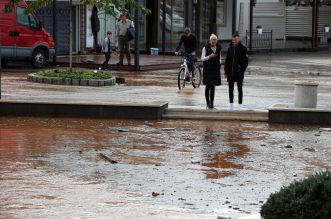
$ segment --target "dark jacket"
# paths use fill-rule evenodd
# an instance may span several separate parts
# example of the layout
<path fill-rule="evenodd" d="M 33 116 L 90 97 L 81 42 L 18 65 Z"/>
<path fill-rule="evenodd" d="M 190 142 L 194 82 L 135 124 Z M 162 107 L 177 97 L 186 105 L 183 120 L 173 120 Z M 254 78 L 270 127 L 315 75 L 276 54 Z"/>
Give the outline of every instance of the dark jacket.
<path fill-rule="evenodd" d="M 180 41 L 176 49 L 176 52 L 178 52 L 182 44 L 183 43 L 184 43 L 185 51 L 185 53 L 189 54 L 190 53 L 191 53 L 196 50 L 196 45 L 197 45 L 195 36 L 191 34 L 187 37 L 184 35 L 182 35 L 181 39 L 180 37 Z"/>
<path fill-rule="evenodd" d="M 224 67 L 225 73 L 227 77 L 227 81 L 233 81 L 237 82 L 239 81 L 243 81 L 244 77 L 244 72 L 245 72 L 248 65 L 248 60 L 247 51 L 246 47 L 241 44 L 241 43 L 236 47 L 231 43 L 226 56 L 225 65 Z"/>
<path fill-rule="evenodd" d="M 203 62 L 203 84 L 206 85 L 210 85 L 217 86 L 221 85 L 221 74 L 220 69 L 221 65 L 220 61 L 221 51 L 222 47 L 218 44 L 216 44 L 216 51 L 215 53 L 217 56 L 207 60 Z M 207 56 L 213 53 L 213 49 L 212 51 L 211 46 L 209 43 L 205 46 L 206 53 L 206 57 Z"/>

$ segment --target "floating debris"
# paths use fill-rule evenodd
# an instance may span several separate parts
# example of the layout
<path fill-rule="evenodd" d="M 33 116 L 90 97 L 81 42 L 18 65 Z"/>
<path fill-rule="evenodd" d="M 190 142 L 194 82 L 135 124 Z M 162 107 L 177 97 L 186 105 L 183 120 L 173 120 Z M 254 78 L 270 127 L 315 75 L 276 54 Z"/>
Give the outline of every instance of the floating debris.
<path fill-rule="evenodd" d="M 114 160 L 113 160 L 104 154 L 100 153 L 99 152 L 99 156 L 105 160 L 113 164 L 115 164 L 119 162 Z"/>

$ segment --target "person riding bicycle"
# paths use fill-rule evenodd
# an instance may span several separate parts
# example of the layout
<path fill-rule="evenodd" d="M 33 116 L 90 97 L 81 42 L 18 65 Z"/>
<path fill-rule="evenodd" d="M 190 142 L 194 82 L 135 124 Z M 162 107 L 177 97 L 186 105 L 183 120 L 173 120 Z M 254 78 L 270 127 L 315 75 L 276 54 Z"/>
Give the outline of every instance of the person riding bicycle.
<path fill-rule="evenodd" d="M 178 52 L 182 44 L 184 43 L 184 45 L 186 56 L 188 63 L 187 63 L 189 71 L 190 72 L 192 73 L 192 76 L 194 76 L 193 73 L 195 69 L 194 68 L 194 61 L 196 53 L 195 51 L 196 49 L 197 44 L 196 37 L 191 33 L 191 29 L 188 27 L 187 26 L 184 30 L 184 35 L 181 37 L 178 45 L 175 52 L 175 55 L 178 55 Z"/>

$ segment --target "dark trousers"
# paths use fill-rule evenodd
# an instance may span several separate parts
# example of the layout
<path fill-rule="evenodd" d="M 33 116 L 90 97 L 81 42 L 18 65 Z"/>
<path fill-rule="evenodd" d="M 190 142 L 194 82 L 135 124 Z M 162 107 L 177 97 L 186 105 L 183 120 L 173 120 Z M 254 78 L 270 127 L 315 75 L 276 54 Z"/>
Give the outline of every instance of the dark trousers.
<path fill-rule="evenodd" d="M 194 70 L 194 62 L 195 56 L 190 54 L 189 54 L 185 56 L 187 57 L 186 58 L 188 62 L 187 65 L 190 72 L 193 72 Z"/>
<path fill-rule="evenodd" d="M 238 96 L 238 103 L 241 104 L 242 104 L 243 100 L 243 88 L 242 90 L 243 85 L 243 81 L 239 81 L 237 82 Z M 229 92 L 229 97 L 230 103 L 233 103 L 234 97 L 234 84 L 235 82 L 234 81 L 230 81 L 228 82 Z"/>
<path fill-rule="evenodd" d="M 102 65 L 103 68 L 108 69 L 108 64 L 111 57 L 111 53 L 109 52 L 103 54 L 105 54 L 105 60 L 103 64 Z"/>
<path fill-rule="evenodd" d="M 208 109 L 209 108 L 214 108 L 214 102 L 215 90 L 215 86 L 213 85 L 206 85 L 205 90 L 205 97 Z"/>
<path fill-rule="evenodd" d="M 127 39 L 123 36 L 120 36 L 119 39 L 119 46 L 118 44 L 119 48 L 120 58 L 120 62 L 123 63 L 124 55 L 125 52 L 128 62 L 128 64 L 131 64 L 131 60 L 130 47 L 130 42 L 126 40 Z"/>

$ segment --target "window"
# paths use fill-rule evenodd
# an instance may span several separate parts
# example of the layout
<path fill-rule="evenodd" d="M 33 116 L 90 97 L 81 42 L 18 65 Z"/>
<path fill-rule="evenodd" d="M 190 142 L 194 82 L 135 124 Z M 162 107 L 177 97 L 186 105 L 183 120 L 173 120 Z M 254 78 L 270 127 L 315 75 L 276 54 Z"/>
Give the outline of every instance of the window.
<path fill-rule="evenodd" d="M 225 0 L 217 0 L 217 17 L 216 15 L 217 20 L 217 22 L 216 20 L 218 26 L 225 26 L 226 24 L 226 7 Z"/>
<path fill-rule="evenodd" d="M 32 14 L 26 15 L 25 14 L 25 9 L 21 7 L 17 7 L 17 20 L 18 24 L 27 27 L 29 27 L 33 29 L 37 29 L 37 22 L 36 20 Z"/>

